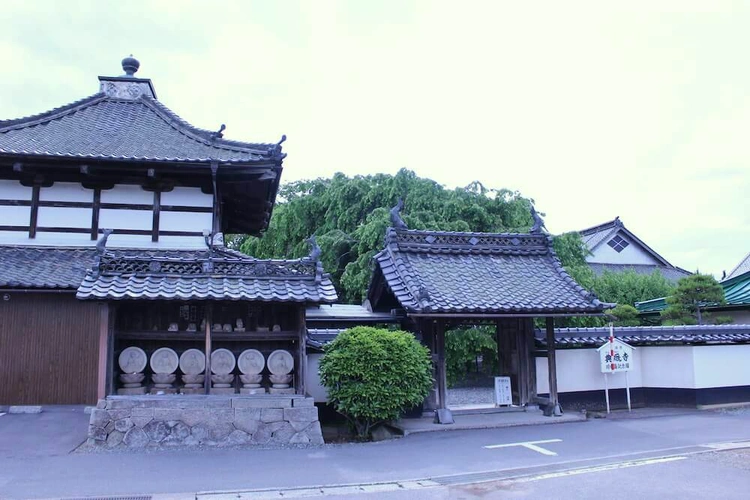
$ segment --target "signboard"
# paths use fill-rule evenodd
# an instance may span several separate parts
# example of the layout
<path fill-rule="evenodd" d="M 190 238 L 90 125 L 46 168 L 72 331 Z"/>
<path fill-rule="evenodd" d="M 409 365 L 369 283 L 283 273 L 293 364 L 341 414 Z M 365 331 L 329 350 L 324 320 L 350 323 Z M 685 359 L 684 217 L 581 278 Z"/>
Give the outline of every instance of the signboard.
<path fill-rule="evenodd" d="M 495 377 L 495 402 L 496 406 L 511 406 L 512 404 L 511 379 L 507 376 L 500 377 Z"/>
<path fill-rule="evenodd" d="M 634 348 L 631 346 L 611 336 L 608 342 L 607 342 L 598 349 L 600 360 L 600 368 L 602 373 L 613 373 L 626 371 L 630 371 L 633 365 L 633 360 Z"/>

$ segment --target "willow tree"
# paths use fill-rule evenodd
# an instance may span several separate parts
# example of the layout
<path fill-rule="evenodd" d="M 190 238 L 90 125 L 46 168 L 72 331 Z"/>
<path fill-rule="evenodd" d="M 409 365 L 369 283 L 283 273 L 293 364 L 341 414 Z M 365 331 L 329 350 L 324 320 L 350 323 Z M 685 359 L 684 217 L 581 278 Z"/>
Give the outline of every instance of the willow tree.
<path fill-rule="evenodd" d="M 233 246 L 248 254 L 261 258 L 284 258 L 305 256 L 309 250 L 304 240 L 314 233 L 321 248 L 323 265 L 332 276 L 342 302 L 360 303 L 364 297 L 371 273 L 371 258 L 382 246 L 386 228 L 389 224 L 389 209 L 401 198 L 405 199 L 404 219 L 410 228 L 428 230 L 492 232 L 528 231 L 532 223 L 529 211 L 531 201 L 516 191 L 488 189 L 477 181 L 463 188 L 449 189 L 432 180 L 419 177 L 412 171 L 402 169 L 395 175 L 381 174 L 349 177 L 339 172 L 331 178 L 297 181 L 283 185 L 268 230 L 262 238 L 244 237 L 230 240 Z"/>

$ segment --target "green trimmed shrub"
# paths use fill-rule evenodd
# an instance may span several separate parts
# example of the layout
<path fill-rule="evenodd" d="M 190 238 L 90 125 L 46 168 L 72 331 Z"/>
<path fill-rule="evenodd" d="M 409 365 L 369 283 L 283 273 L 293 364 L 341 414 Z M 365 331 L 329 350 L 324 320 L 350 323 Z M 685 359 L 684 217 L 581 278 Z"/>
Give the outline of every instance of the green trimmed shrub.
<path fill-rule="evenodd" d="M 327 345 L 319 364 L 320 381 L 328 390 L 329 400 L 338 412 L 345 416 L 352 425 L 360 438 L 368 438 L 372 429 L 379 424 L 397 419 L 402 412 L 423 402 L 433 384 L 432 365 L 428 349 L 423 346 L 409 333 L 402 331 L 391 331 L 369 327 L 355 327 L 340 333 L 334 341 Z"/>

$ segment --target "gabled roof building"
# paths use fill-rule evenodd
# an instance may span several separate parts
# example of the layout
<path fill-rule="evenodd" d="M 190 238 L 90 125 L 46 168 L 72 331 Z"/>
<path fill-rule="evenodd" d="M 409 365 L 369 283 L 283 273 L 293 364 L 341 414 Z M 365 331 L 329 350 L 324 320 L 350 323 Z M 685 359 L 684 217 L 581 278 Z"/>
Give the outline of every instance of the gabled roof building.
<path fill-rule="evenodd" d="M 621 219 L 617 217 L 611 221 L 578 231 L 591 254 L 585 259 L 593 271 L 599 276 L 605 271 L 618 272 L 632 270 L 640 274 L 650 274 L 657 270 L 668 280 L 674 282 L 692 273 L 673 265 L 639 238 L 624 225 Z"/>

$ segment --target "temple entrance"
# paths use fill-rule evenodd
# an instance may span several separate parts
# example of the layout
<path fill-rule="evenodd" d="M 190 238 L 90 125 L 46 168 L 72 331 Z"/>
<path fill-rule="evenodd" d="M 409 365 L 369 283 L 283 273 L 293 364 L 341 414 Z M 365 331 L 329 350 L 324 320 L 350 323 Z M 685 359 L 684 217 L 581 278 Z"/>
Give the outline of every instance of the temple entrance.
<path fill-rule="evenodd" d="M 445 339 L 447 391 L 446 398 L 447 407 L 453 410 L 478 410 L 496 408 L 495 377 L 501 376 L 510 378 L 511 405 L 501 404 L 508 408 L 521 407 L 530 402 L 535 392 L 535 376 L 535 366 L 531 350 L 532 343 L 531 318 L 509 318 L 488 322 L 479 322 L 467 325 L 463 324 L 446 332 Z"/>

